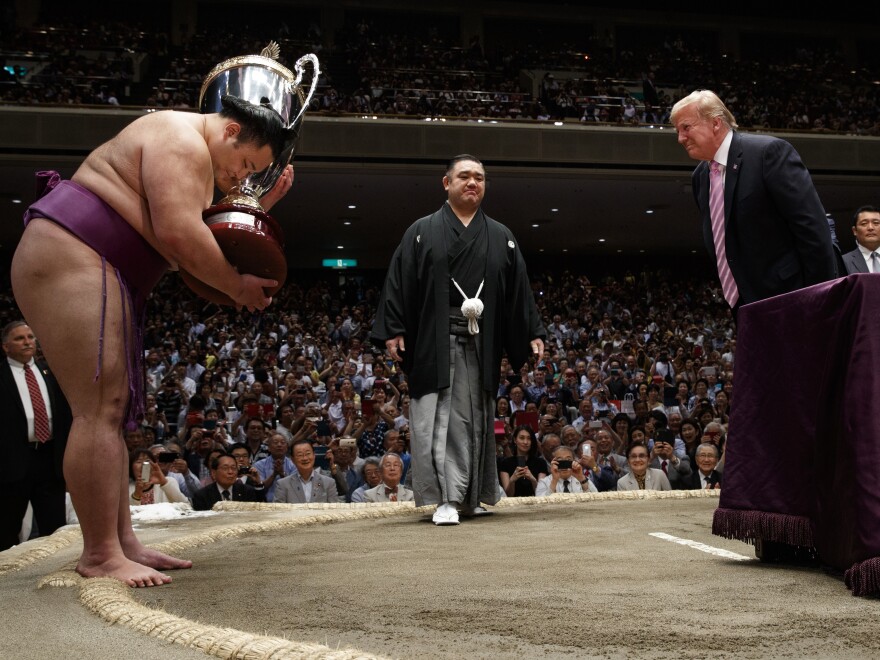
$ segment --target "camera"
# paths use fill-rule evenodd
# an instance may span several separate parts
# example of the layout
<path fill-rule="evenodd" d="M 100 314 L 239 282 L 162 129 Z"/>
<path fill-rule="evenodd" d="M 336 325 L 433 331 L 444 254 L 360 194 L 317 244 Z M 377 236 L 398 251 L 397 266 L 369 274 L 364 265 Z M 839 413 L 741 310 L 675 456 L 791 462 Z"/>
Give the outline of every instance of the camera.
<path fill-rule="evenodd" d="M 571 469 L 573 461 L 568 459 L 564 460 L 557 460 L 557 469 L 562 470 Z"/>
<path fill-rule="evenodd" d="M 179 452 L 160 452 L 158 456 L 158 462 L 163 463 L 171 463 L 179 458 Z"/>
<path fill-rule="evenodd" d="M 244 476 L 249 475 L 249 474 L 251 467 L 249 466 L 239 466 L 238 471 L 238 475 L 240 476 Z"/>
<path fill-rule="evenodd" d="M 520 467 L 525 467 L 527 462 L 527 457 L 525 456 L 517 456 L 517 466 Z"/>
<path fill-rule="evenodd" d="M 600 429 L 602 428 L 602 424 L 601 420 L 590 420 L 589 423 L 589 428 L 594 429 Z"/>
<path fill-rule="evenodd" d="M 151 463 L 148 461 L 143 461 L 141 469 L 141 481 L 145 482 L 149 482 L 151 474 Z"/>

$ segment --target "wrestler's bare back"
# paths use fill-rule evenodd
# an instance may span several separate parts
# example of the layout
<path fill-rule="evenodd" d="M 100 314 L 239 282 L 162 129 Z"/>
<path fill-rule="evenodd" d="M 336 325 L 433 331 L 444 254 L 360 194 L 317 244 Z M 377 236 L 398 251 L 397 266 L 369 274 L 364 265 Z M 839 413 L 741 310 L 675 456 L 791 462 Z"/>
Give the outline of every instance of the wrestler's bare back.
<path fill-rule="evenodd" d="M 194 221 L 200 221 L 200 212 L 211 204 L 215 183 L 212 163 L 205 136 L 205 115 L 171 111 L 160 111 L 137 119 L 113 138 L 93 150 L 71 179 L 95 193 L 111 206 L 143 236 L 175 269 L 178 265 L 171 251 L 157 237 L 150 211 L 158 196 L 171 198 L 174 203 L 188 207 Z M 144 150 L 163 150 L 160 160 L 163 166 L 162 178 L 165 184 L 148 192 L 145 188 Z M 180 188 L 181 177 L 199 185 L 201 195 L 196 199 L 174 199 L 175 195 L 189 194 Z"/>

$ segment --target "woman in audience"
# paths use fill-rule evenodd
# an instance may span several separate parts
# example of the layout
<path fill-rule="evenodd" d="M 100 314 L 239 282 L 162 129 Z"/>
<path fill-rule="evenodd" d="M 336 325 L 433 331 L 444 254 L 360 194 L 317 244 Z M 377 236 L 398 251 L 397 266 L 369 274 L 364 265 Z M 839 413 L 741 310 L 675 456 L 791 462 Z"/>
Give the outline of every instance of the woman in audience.
<path fill-rule="evenodd" d="M 726 427 L 729 422 L 729 399 L 727 393 L 723 390 L 721 390 L 716 393 L 715 402 L 715 408 L 716 416 L 714 419 Z"/>
<path fill-rule="evenodd" d="M 627 456 L 629 472 L 620 478 L 617 483 L 617 491 L 642 490 L 652 490 L 667 491 L 672 490 L 669 480 L 662 470 L 649 467 L 650 459 L 650 453 L 645 443 L 633 441 L 628 451 Z"/>
<path fill-rule="evenodd" d="M 610 425 L 613 430 L 620 439 L 620 446 L 624 448 L 628 446 L 631 439 L 630 435 L 633 423 L 629 416 L 624 413 L 618 413 L 611 421 Z"/>
<path fill-rule="evenodd" d="M 151 453 L 146 449 L 136 449 L 130 453 L 129 461 L 130 473 L 129 491 L 130 495 L 129 505 L 142 505 L 158 503 L 176 502 L 187 503 L 188 499 L 182 493 L 176 480 L 167 478 L 163 473 L 158 463 L 153 461 Z"/>
<path fill-rule="evenodd" d="M 502 488 L 508 497 L 521 497 L 534 496 L 538 481 L 547 474 L 547 467 L 546 462 L 540 455 L 537 438 L 530 425 L 519 425 L 513 433 L 515 449 L 514 455 L 501 460 L 499 467 L 499 477 Z"/>
<path fill-rule="evenodd" d="M 687 454 L 693 463 L 695 456 L 695 452 L 701 441 L 702 432 L 702 428 L 699 422 L 692 418 L 686 418 L 681 423 L 680 434 L 681 438 L 685 444 Z"/>
<path fill-rule="evenodd" d="M 510 405 L 508 399 L 502 396 L 496 399 L 495 419 L 499 421 L 510 422 L 511 416 Z"/>

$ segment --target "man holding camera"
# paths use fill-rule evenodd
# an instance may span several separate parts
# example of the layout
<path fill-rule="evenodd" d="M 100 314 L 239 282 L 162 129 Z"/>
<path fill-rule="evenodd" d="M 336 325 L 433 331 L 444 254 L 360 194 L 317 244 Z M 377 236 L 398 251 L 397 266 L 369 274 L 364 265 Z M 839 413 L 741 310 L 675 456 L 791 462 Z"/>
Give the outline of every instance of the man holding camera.
<path fill-rule="evenodd" d="M 265 501 L 264 492 L 243 483 L 239 480 L 239 463 L 230 455 L 221 455 L 214 458 L 210 467 L 213 482 L 193 494 L 192 500 L 193 508 L 198 511 L 209 510 L 219 501 L 239 501 L 260 502 Z"/>
<path fill-rule="evenodd" d="M 592 400 L 595 418 L 604 418 L 610 421 L 615 416 L 619 413 L 617 406 L 608 400 L 608 389 L 602 384 L 598 384 L 594 389 L 595 398 Z"/>
<path fill-rule="evenodd" d="M 665 428 L 659 428 L 655 433 L 651 462 L 649 467 L 662 470 L 669 480 L 670 484 L 674 490 L 687 488 L 693 471 L 688 456 L 680 457 L 673 451 L 676 440 L 674 432 Z"/>
<path fill-rule="evenodd" d="M 550 466 L 551 473 L 540 480 L 536 488 L 535 497 L 545 496 L 555 493 L 566 493 L 599 492 L 588 476 L 584 474 L 582 464 L 576 460 L 573 449 L 563 444 L 554 450 Z"/>
<path fill-rule="evenodd" d="M 179 446 L 175 445 L 166 446 L 161 444 L 155 444 L 149 448 L 153 460 L 159 467 L 163 475 L 176 481 L 182 494 L 191 500 L 194 493 L 202 487 L 200 482 L 189 468 L 186 460 L 182 458 Z"/>
<path fill-rule="evenodd" d="M 608 363 L 608 376 L 603 382 L 612 398 L 616 400 L 622 400 L 628 391 L 629 382 L 622 371 L 619 358 L 611 358 Z"/>

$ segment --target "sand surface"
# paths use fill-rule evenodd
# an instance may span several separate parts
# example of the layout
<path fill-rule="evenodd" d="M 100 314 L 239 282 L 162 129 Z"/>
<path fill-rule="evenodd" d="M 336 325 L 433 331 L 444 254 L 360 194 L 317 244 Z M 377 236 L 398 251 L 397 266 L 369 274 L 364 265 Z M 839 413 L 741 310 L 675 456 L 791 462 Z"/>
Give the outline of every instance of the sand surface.
<path fill-rule="evenodd" d="M 544 658 L 803 657 L 844 658 L 880 656 L 880 599 L 853 598 L 839 577 L 817 568 L 764 565 L 755 560 L 751 546 L 710 535 L 714 498 L 681 500 L 599 501 L 498 508 L 493 516 L 466 521 L 457 527 L 436 528 L 421 512 L 397 508 L 385 518 L 344 520 L 357 512 L 291 511 L 224 512 L 209 516 L 138 522 L 139 532 L 149 544 L 200 538 L 198 545 L 180 553 L 196 562 L 192 570 L 175 572 L 172 585 L 144 590 L 119 589 L 120 610 L 136 609 L 130 617 L 90 611 L 83 602 L 87 587 L 36 587 L 43 576 L 70 567 L 80 551 L 79 541 L 21 569 L 0 575 L 4 616 L 0 625 L 0 658 L 197 658 L 205 653 L 157 638 L 144 618 L 156 611 L 177 625 L 231 631 L 300 644 L 310 651 L 284 648 L 271 657 L 336 655 L 405 658 Z M 719 552 L 706 552 L 651 533 L 702 543 Z M 26 552 L 32 542 L 0 554 L 0 564 Z M 236 642 L 226 640 L 224 650 L 207 649 L 222 658 Z M 208 542 L 197 534 L 217 535 Z"/>

